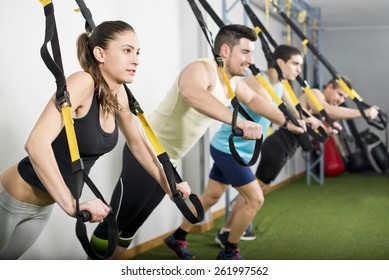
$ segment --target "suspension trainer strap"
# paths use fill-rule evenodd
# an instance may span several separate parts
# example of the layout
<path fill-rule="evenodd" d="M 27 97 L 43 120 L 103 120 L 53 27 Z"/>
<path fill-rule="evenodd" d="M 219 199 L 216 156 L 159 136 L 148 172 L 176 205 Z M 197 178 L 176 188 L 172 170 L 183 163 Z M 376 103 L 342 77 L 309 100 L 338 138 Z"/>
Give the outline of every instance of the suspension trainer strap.
<path fill-rule="evenodd" d="M 229 147 L 230 151 L 237 162 L 241 165 L 246 166 L 250 166 L 255 164 L 258 159 L 260 152 L 263 139 L 263 135 L 260 139 L 254 140 L 256 141 L 252 158 L 248 162 L 242 159 L 235 147 L 234 138 L 236 136 L 243 137 L 243 131 L 239 128 L 236 125 L 238 114 L 238 112 L 242 114 L 248 121 L 253 121 L 250 115 L 240 105 L 240 103 L 232 88 L 223 68 L 224 64 L 222 59 L 215 51 L 212 42 L 211 35 L 208 34 L 209 30 L 202 15 L 202 14 L 194 0 L 188 0 L 188 1 L 197 20 L 208 42 L 215 60 L 217 64 L 219 72 L 220 72 L 226 85 L 229 95 L 231 99 L 231 104 L 233 108 L 233 114 L 231 126 L 231 133 L 229 139 Z M 218 24 L 224 24 L 219 18 Z M 254 141 L 252 140 L 246 140 L 249 141 Z"/>
<path fill-rule="evenodd" d="M 131 112 L 138 117 L 157 155 L 158 159 L 162 165 L 165 173 L 172 193 L 172 197 L 174 202 L 188 221 L 189 221 L 193 224 L 200 222 L 204 219 L 204 210 L 201 203 L 199 199 L 196 194 L 190 193 L 189 199 L 193 205 L 197 213 L 197 217 L 193 214 L 188 206 L 182 198 L 181 194 L 176 187 L 176 183 L 182 182 L 182 180 L 176 169 L 171 162 L 168 153 L 164 149 L 147 121 L 141 108 L 138 102 L 128 87 L 125 84 L 125 88 L 129 102 Z"/>
<path fill-rule="evenodd" d="M 365 115 L 364 109 L 371 107 L 371 105 L 367 104 L 355 90 L 355 89 L 349 87 L 335 69 L 329 62 L 309 40 L 303 33 L 295 23 L 280 9 L 278 7 L 273 0 L 272 4 L 277 10 L 279 14 L 283 19 L 293 30 L 301 39 L 303 45 L 308 47 L 312 52 L 322 63 L 336 80 L 340 86 L 354 102 L 359 110 L 362 116 L 367 122 L 368 124 L 377 128 L 378 129 L 383 130 L 386 128 L 388 121 L 388 116 L 379 109 L 378 112 L 378 116 L 375 120 L 371 120 Z"/>
<path fill-rule="evenodd" d="M 287 108 L 287 107 L 283 102 L 277 95 L 274 89 L 267 80 L 261 73 L 259 69 L 253 64 L 249 67 L 252 73 L 257 79 L 276 103 L 278 107 L 278 109 L 282 111 L 285 117 L 292 122 L 295 126 L 301 127 L 297 120 L 293 115 Z M 308 151 L 312 150 L 312 144 L 307 133 L 303 132 L 305 133 L 296 136 L 297 140 L 303 149 L 304 151 Z M 211 16 L 217 24 L 218 24 L 220 28 L 224 25 L 223 21 L 218 17 L 206 0 L 199 0 L 204 8 Z M 258 34 L 258 28 L 255 28 L 256 33 Z"/>
<path fill-rule="evenodd" d="M 302 79 L 299 75 L 296 79 L 304 93 L 306 94 L 322 117 L 323 117 L 332 129 L 337 130 L 334 124 L 334 122 L 329 116 L 322 105 L 313 93 L 307 81 Z M 274 49 L 278 46 L 275 40 L 265 28 L 265 27 L 249 6 L 245 0 L 241 0 L 242 3 L 247 14 L 252 22 L 253 25 L 259 27 L 261 31 L 262 38 L 261 42 L 265 43 L 269 53 L 270 49 L 265 39 L 272 45 Z M 287 79 L 283 79 L 282 82 L 285 88 L 288 92 L 292 99 L 295 99 L 294 103 L 296 108 L 301 113 L 301 109 L 304 116 L 308 117 L 308 113 L 304 111 L 301 106 L 298 102 L 297 98 L 293 91 L 289 82 Z M 308 125 L 307 131 L 310 135 L 319 141 L 324 142 L 328 137 L 323 127 L 319 127 L 318 132 L 314 134 L 312 129 Z M 353 137 L 343 130 L 340 130 L 339 133 L 346 139 L 353 142 Z"/>
<path fill-rule="evenodd" d="M 96 26 L 93 19 L 92 14 L 89 8 L 88 8 L 83 0 L 75 0 L 79 7 L 79 8 L 77 11 L 81 12 L 85 20 L 85 31 L 88 32 L 92 32 L 95 28 Z"/>
<path fill-rule="evenodd" d="M 79 153 L 75 131 L 71 114 L 71 104 L 69 94 L 66 88 L 66 79 L 63 70 L 61 55 L 56 24 L 53 4 L 51 0 L 40 0 L 43 6 L 46 19 L 45 36 L 44 42 L 41 48 L 41 56 L 45 64 L 52 73 L 56 80 L 57 85 L 56 96 L 56 104 L 58 109 L 62 114 L 65 126 L 65 130 L 68 142 L 71 160 L 72 171 L 76 179 L 76 189 L 75 193 L 76 205 L 76 216 L 77 220 L 76 227 L 76 234 L 89 257 L 94 258 L 102 259 L 102 257 L 89 251 L 88 247 L 89 243 L 85 228 L 84 222 L 90 220 L 91 216 L 89 212 L 84 211 L 80 211 L 80 204 L 79 200 L 81 195 L 84 182 L 86 182 L 94 194 L 105 203 L 108 205 L 101 194 L 88 176 L 84 169 L 83 163 Z M 104 258 L 110 257 L 113 253 L 117 242 L 117 234 L 112 247 L 108 249 Z M 106 218 L 107 222 L 112 221 L 116 224 L 112 210 Z M 52 57 L 47 46 L 50 42 Z M 84 230 L 80 229 L 80 222 L 84 226 Z"/>

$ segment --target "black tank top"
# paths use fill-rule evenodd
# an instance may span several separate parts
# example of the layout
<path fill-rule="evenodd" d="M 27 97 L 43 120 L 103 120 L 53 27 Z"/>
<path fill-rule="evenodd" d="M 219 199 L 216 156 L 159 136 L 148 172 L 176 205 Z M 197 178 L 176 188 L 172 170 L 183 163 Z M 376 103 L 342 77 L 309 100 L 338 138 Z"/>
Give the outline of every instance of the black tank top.
<path fill-rule="evenodd" d="M 115 130 L 111 133 L 104 132 L 99 121 L 99 103 L 95 94 L 90 108 L 87 114 L 83 118 L 74 119 L 74 125 L 79 152 L 84 164 L 85 171 L 89 174 L 91 168 L 100 156 L 112 150 L 116 145 L 118 141 L 118 128 L 117 123 L 118 115 L 115 116 Z M 75 179 L 72 171 L 70 153 L 65 128 L 65 126 L 52 144 L 53 151 L 61 173 L 64 179 L 66 184 L 74 196 L 75 192 Z M 18 166 L 18 170 L 22 178 L 31 185 L 47 192 L 47 191 L 35 172 L 28 156 L 19 162 Z"/>

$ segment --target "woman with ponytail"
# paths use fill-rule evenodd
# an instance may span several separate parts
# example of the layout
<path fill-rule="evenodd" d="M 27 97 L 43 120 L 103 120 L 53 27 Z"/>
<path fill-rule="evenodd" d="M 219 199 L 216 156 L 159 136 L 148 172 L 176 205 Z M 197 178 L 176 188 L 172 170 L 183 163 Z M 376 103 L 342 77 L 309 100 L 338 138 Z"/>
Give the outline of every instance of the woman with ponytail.
<path fill-rule="evenodd" d="M 139 42 L 134 30 L 130 25 L 122 21 L 106 21 L 97 26 L 92 33 L 84 33 L 79 36 L 77 44 L 78 59 L 83 70 L 72 74 L 65 80 L 70 97 L 72 114 L 80 155 L 84 164 L 84 170 L 88 173 L 98 158 L 115 147 L 118 140 L 118 128 L 120 128 L 131 150 L 142 165 L 160 184 L 169 195 L 170 192 L 168 182 L 158 161 L 141 137 L 129 108 L 129 103 L 123 84 L 133 82 L 139 63 Z M 48 222 L 55 202 L 70 216 L 76 217 L 76 201 L 74 197 L 75 180 L 71 167 L 71 162 L 63 118 L 56 106 L 55 94 L 47 104 L 35 125 L 25 145 L 27 156 L 17 163 L 2 171 L 0 177 L 0 259 L 18 259 L 29 249 L 38 238 Z M 91 199 L 80 204 L 80 210 L 85 210 L 91 213 L 91 222 L 102 222 L 111 209 L 99 199 Z M 185 198 L 190 194 L 190 189 L 185 181 L 177 186 Z"/>

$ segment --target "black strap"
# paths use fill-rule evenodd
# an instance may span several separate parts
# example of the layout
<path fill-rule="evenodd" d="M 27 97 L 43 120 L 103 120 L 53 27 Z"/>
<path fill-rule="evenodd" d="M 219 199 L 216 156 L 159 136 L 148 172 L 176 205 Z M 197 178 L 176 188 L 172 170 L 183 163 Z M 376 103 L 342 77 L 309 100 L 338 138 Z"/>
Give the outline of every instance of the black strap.
<path fill-rule="evenodd" d="M 44 42 L 41 48 L 41 56 L 45 64 L 55 77 L 57 85 L 56 96 L 56 101 L 58 110 L 61 111 L 63 105 L 71 106 L 69 95 L 66 89 L 66 79 L 63 70 L 60 48 L 56 24 L 53 4 L 51 1 L 43 6 L 46 19 L 45 28 L 45 35 Z M 73 173 L 76 179 L 76 216 L 77 214 L 76 232 L 77 236 L 88 255 L 90 257 L 94 259 L 101 259 L 110 257 L 115 249 L 117 242 L 117 233 L 118 231 L 116 223 L 110 222 L 111 218 L 109 217 L 112 213 L 106 218 L 109 226 L 109 232 L 113 232 L 112 236 L 116 234 L 115 238 L 108 239 L 108 249 L 106 255 L 103 257 L 99 256 L 89 248 L 90 246 L 85 227 L 84 222 L 89 221 L 91 216 L 90 213 L 84 211 L 80 211 L 79 206 L 79 199 L 81 195 L 84 180 L 96 195 L 99 198 L 108 205 L 104 200 L 102 196 L 84 170 L 82 160 L 81 158 L 71 163 Z M 50 42 L 52 55 L 50 53 L 47 46 Z M 82 221 L 83 228 L 82 229 L 81 222 Z"/>
<path fill-rule="evenodd" d="M 91 32 L 94 30 L 96 26 L 93 19 L 92 14 L 89 8 L 88 8 L 83 0 L 74 0 L 76 1 L 83 16 L 85 20 L 85 29 L 87 32 Z"/>
<path fill-rule="evenodd" d="M 258 159 L 262 145 L 263 137 L 255 141 L 254 152 L 252 157 L 249 161 L 245 161 L 239 154 L 235 147 L 234 137 L 243 137 L 243 131 L 235 126 L 239 111 L 246 119 L 253 121 L 251 117 L 240 105 L 238 100 L 236 96 L 230 101 L 234 109 L 233 111 L 232 128 L 232 132 L 229 137 L 229 149 L 231 153 L 235 159 L 240 165 L 247 166 L 251 166 L 255 164 Z M 253 141 L 255 140 L 245 140 L 248 141 Z"/>
<path fill-rule="evenodd" d="M 247 141 L 256 141 L 255 146 L 252 157 L 249 161 L 245 161 L 239 154 L 235 147 L 235 142 L 234 144 L 233 138 L 237 136 L 241 137 L 243 136 L 243 132 L 240 128 L 236 127 L 237 117 L 239 111 L 248 121 L 254 121 L 251 117 L 239 104 L 239 100 L 234 94 L 230 92 L 230 96 L 233 95 L 231 99 L 231 103 L 233 108 L 233 116 L 231 124 L 231 133 L 229 139 L 229 148 L 233 156 L 237 162 L 241 165 L 246 166 L 250 166 L 254 164 L 257 160 L 259 156 L 261 149 L 263 138 L 262 136 L 260 139 Z M 223 60 L 215 51 L 212 43 L 211 36 L 210 32 L 206 24 L 201 12 L 198 7 L 194 0 L 188 0 L 188 1 L 197 20 L 208 42 L 216 62 L 220 70 L 223 71 Z M 215 19 L 217 23 L 224 25 L 224 23 L 219 19 Z M 228 80 L 225 80 L 228 88 L 231 88 Z M 217 18 L 217 16 L 214 12 L 211 16 L 215 16 Z"/>
<path fill-rule="evenodd" d="M 96 186 L 90 178 L 82 168 L 79 173 L 76 171 L 77 176 L 82 176 L 82 178 L 78 178 L 77 182 L 78 182 L 77 186 L 76 210 L 77 211 L 76 234 L 84 250 L 91 259 L 106 259 L 110 258 L 113 254 L 115 250 L 118 240 L 118 236 L 119 230 L 117 225 L 115 213 L 111 209 L 107 216 L 104 219 L 107 224 L 107 236 L 108 244 L 107 249 L 104 254 L 104 256 L 98 255 L 90 244 L 85 223 L 91 220 L 91 214 L 87 211 L 80 211 L 79 204 L 79 200 L 77 198 L 81 196 L 82 186 L 83 182 L 85 182 L 91 190 L 95 196 L 101 200 L 107 205 L 109 205 L 104 199 L 102 195 Z"/>

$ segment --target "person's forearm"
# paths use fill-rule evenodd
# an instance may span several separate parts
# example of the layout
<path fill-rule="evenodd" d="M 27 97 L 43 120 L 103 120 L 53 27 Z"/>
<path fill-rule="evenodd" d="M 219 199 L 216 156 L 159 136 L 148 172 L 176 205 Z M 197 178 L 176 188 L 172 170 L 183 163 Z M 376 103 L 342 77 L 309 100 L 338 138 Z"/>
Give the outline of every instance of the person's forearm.
<path fill-rule="evenodd" d="M 74 217 L 75 215 L 75 200 L 70 191 L 66 185 L 60 172 L 51 147 L 45 147 L 45 145 L 37 144 L 26 144 L 26 150 L 34 168 L 34 169 L 43 185 L 51 196 L 67 214 Z"/>
<path fill-rule="evenodd" d="M 355 109 L 342 107 L 336 106 L 330 106 L 326 108 L 326 111 L 328 115 L 331 119 L 337 120 L 346 119 L 352 119 L 361 117 L 361 114 L 359 110 Z"/>
<path fill-rule="evenodd" d="M 272 122 L 278 125 L 282 125 L 285 121 L 286 119 L 282 112 L 277 108 L 274 107 L 271 103 L 264 99 L 258 96 L 254 98 L 247 104 L 248 108 L 257 114 L 262 116 L 268 119 Z"/>

